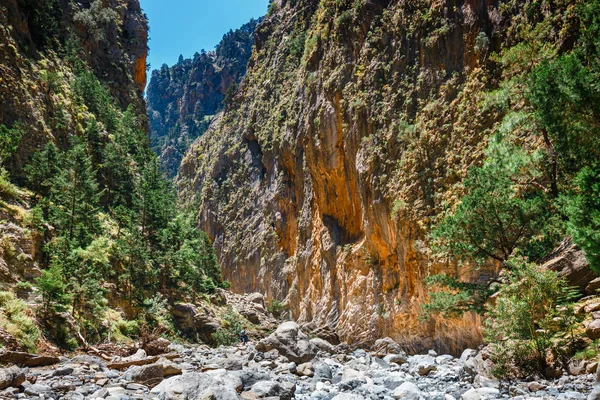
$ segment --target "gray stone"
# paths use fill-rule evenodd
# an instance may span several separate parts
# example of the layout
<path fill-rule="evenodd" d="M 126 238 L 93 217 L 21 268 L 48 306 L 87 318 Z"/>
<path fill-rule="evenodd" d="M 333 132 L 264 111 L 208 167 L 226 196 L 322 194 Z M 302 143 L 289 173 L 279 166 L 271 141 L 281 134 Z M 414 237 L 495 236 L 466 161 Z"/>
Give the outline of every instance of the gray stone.
<path fill-rule="evenodd" d="M 208 364 L 213 364 L 218 366 L 218 368 L 222 368 L 228 370 L 241 370 L 243 367 L 242 361 L 238 358 L 215 358 L 208 361 Z"/>
<path fill-rule="evenodd" d="M 319 361 L 313 363 L 313 366 L 314 378 L 318 380 L 326 380 L 331 381 L 332 379 L 332 371 L 330 366 L 323 362 Z"/>
<path fill-rule="evenodd" d="M 279 326 L 275 332 L 268 337 L 260 341 L 256 346 L 257 351 L 266 352 L 275 349 L 282 355 L 298 364 L 304 363 L 313 360 L 319 349 L 308 340 L 308 336 L 301 331 L 295 322 L 285 322 Z"/>
<path fill-rule="evenodd" d="M 321 351 L 331 354 L 333 354 L 337 351 L 334 345 L 323 339 L 319 338 L 314 338 L 309 341 Z"/>
<path fill-rule="evenodd" d="M 131 367 L 124 373 L 123 378 L 128 381 L 138 383 L 149 387 L 153 387 L 159 384 L 163 380 L 164 376 L 164 369 L 162 363 L 157 363 L 148 365 L 140 366 L 135 366 Z"/>
<path fill-rule="evenodd" d="M 21 385 L 25 380 L 25 373 L 19 368 L 15 366 L 11 366 L 13 367 L 0 369 L 0 390 L 2 390 L 11 387 L 17 387 Z"/>
<path fill-rule="evenodd" d="M 189 373 L 164 380 L 157 386 L 152 389 L 150 392 L 162 400 L 172 399 L 191 400 L 220 399 L 226 400 L 238 398 L 235 390 L 220 384 L 212 377 L 207 374 L 201 373 Z"/>
<path fill-rule="evenodd" d="M 287 383 L 281 383 L 273 381 L 261 381 L 256 383 L 251 387 L 250 391 L 255 394 L 259 398 L 265 398 L 274 396 L 278 397 L 282 400 L 289 400 L 294 397 L 295 389 L 295 385 Z"/>
<path fill-rule="evenodd" d="M 386 338 L 378 339 L 373 346 L 373 352 L 378 355 L 384 356 L 390 354 L 398 354 L 403 352 L 399 344 L 391 338 L 387 337 Z"/>

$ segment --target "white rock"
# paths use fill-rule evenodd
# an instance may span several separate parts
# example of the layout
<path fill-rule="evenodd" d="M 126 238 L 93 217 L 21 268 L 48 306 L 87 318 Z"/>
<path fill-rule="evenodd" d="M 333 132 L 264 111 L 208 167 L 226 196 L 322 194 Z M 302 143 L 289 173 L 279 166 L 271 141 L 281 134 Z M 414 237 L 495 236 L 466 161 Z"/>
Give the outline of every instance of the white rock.
<path fill-rule="evenodd" d="M 497 397 L 500 393 L 498 389 L 492 388 L 475 388 L 467 391 L 461 397 L 462 400 L 482 400 L 493 399 Z"/>
<path fill-rule="evenodd" d="M 422 394 L 420 390 L 414 383 L 409 382 L 405 382 L 395 389 L 392 396 L 396 399 L 419 400 Z"/>

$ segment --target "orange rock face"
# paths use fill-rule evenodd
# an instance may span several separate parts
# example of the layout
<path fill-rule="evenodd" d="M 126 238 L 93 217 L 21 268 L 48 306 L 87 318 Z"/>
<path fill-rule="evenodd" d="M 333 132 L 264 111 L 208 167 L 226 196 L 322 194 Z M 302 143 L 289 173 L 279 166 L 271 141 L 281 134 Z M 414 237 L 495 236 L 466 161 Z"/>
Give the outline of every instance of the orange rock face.
<path fill-rule="evenodd" d="M 147 59 L 147 50 L 143 55 L 136 60 L 135 70 L 134 75 L 134 80 L 138 86 L 139 91 L 143 91 L 146 85 L 147 77 L 146 61 Z"/>
<path fill-rule="evenodd" d="M 395 2 L 372 0 L 352 8 L 329 0 L 282 2 L 256 31 L 254 55 L 242 86 L 222 117 L 190 148 L 180 168 L 178 185 L 182 198 L 199 203 L 199 224 L 213 239 L 225 277 L 237 292 L 262 292 L 270 299 L 285 300 L 295 320 L 333 327 L 344 341 L 369 344 L 379 337 L 390 336 L 412 352 L 428 348 L 455 353 L 481 343 L 480 318 L 469 314 L 457 319 L 421 320 L 422 306 L 427 300 L 426 276 L 444 272 L 468 281 L 484 280 L 496 272 L 493 266 L 477 269 L 438 258 L 428 242 L 431 226 L 447 206 L 455 204 L 461 193 L 460 183 L 470 166 L 480 161 L 488 133 L 501 116 L 480 108 L 483 92 L 494 89 L 494 70 L 488 59 L 511 31 L 512 16 L 521 12 L 515 6 L 486 1 L 445 1 Z M 296 51 L 296 43 L 303 43 L 303 51 Z"/>

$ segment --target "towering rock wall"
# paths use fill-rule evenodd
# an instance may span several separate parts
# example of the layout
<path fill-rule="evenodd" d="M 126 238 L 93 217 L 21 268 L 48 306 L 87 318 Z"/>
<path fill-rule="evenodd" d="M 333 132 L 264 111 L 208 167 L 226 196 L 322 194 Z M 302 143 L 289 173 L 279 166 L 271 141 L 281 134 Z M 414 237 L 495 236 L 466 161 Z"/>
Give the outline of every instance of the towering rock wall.
<path fill-rule="evenodd" d="M 455 320 L 420 321 L 418 317 L 427 293 L 423 278 L 442 271 L 470 281 L 484 280 L 496 272 L 493 265 L 477 269 L 435 257 L 428 240 L 429 229 L 447 206 L 455 204 L 463 190 L 460 184 L 469 167 L 481 160 L 488 137 L 502 116 L 501 111 L 482 105 L 486 93 L 496 88 L 502 77 L 510 74 L 493 54 L 518 43 L 527 32 L 521 28 L 544 20 L 553 21 L 542 40 L 568 47 L 569 20 L 559 16 L 571 5 L 556 1 L 418 0 L 414 1 L 364 0 L 276 0 L 255 35 L 255 47 L 246 78 L 223 114 L 186 154 L 179 172 L 178 186 L 183 199 L 199 206 L 199 225 L 212 236 L 225 276 L 237 292 L 262 291 L 271 299 L 285 300 L 294 318 L 336 328 L 344 340 L 368 343 L 380 336 L 390 336 L 414 351 L 429 345 L 454 353 L 480 342 L 479 319 L 471 314 Z"/>
<path fill-rule="evenodd" d="M 228 32 L 217 46 L 215 51 L 196 53 L 192 59 L 180 59 L 178 63 L 168 68 L 166 64 L 153 72 L 147 91 L 148 113 L 150 124 L 150 135 L 152 146 L 160 157 L 163 168 L 172 178 L 176 175 L 184 154 L 193 141 L 205 132 L 215 114 L 221 110 L 223 101 L 232 85 L 237 85 L 245 74 L 248 61 L 252 53 L 254 32 L 260 20 L 253 20 L 234 31 Z"/>
<path fill-rule="evenodd" d="M 10 159 L 10 169 L 15 179 L 22 176 L 22 167 L 33 153 L 50 140 L 64 146 L 68 144 L 68 138 L 84 129 L 81 125 L 86 110 L 79 110 L 72 100 L 72 90 L 62 88 L 65 81 L 72 81 L 74 74 L 86 65 L 91 66 L 96 77 L 108 87 L 123 109 L 131 105 L 137 113 L 145 109 L 142 93 L 146 83 L 146 65 L 148 30 L 147 20 L 140 7 L 138 0 L 87 0 L 76 2 L 65 0 L 6 0 L 0 7 L 0 124 L 12 128 L 15 124 L 26 128 L 17 153 Z"/>

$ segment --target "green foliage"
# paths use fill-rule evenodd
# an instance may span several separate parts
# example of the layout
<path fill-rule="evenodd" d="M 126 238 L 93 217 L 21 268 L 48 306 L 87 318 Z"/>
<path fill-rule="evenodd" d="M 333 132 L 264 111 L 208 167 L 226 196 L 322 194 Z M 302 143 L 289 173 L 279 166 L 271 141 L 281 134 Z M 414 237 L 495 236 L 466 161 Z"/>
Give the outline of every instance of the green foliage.
<path fill-rule="evenodd" d="M 86 31 L 87 35 L 85 40 L 91 40 L 97 43 L 106 40 L 109 31 L 120 32 L 119 24 L 118 26 L 119 14 L 114 10 L 110 8 L 104 8 L 102 0 L 95 0 L 87 9 L 85 8 L 75 13 L 73 18 L 75 22 L 83 26 Z"/>
<path fill-rule="evenodd" d="M 8 171 L 4 168 L 0 166 L 0 195 L 5 199 L 17 199 L 21 193 L 19 189 L 10 181 L 10 177 Z"/>
<path fill-rule="evenodd" d="M 9 292 L 0 292 L 0 328 L 4 329 L 16 339 L 20 346 L 30 352 L 34 352 L 41 334 L 36 324 L 31 311 L 25 302 L 15 298 L 13 294 Z"/>
<path fill-rule="evenodd" d="M 279 317 L 283 311 L 287 308 L 283 303 L 275 299 L 273 299 L 269 304 L 267 308 L 267 311 L 277 317 Z"/>
<path fill-rule="evenodd" d="M 420 320 L 428 320 L 433 316 L 438 314 L 448 318 L 454 318 L 462 316 L 465 312 L 474 312 L 482 315 L 485 308 L 485 303 L 494 290 L 491 286 L 473 283 L 464 282 L 445 274 L 438 274 L 430 276 L 425 279 L 425 283 L 429 290 L 429 302 L 423 305 L 423 312 L 420 316 Z"/>
<path fill-rule="evenodd" d="M 93 237 L 100 233 L 99 206 L 100 192 L 95 173 L 90 159 L 83 144 L 75 143 L 62 159 L 61 170 L 54 178 L 49 198 L 52 204 L 49 215 L 49 222 L 59 230 L 66 233 L 66 237 L 76 245 L 85 246 L 91 242 Z"/>
<path fill-rule="evenodd" d="M 595 272 L 600 274 L 600 166 L 596 165 L 582 168 L 575 181 L 576 186 L 576 190 L 563 198 L 564 209 L 565 213 L 568 217 L 568 231 L 572 236 L 575 243 L 585 252 L 586 256 Z"/>
<path fill-rule="evenodd" d="M 454 212 L 446 215 L 432 230 L 432 237 L 437 250 L 441 253 L 458 256 L 461 260 L 472 259 L 482 263 L 489 258 L 505 263 L 516 249 L 522 249 L 534 259 L 544 253 L 548 246 L 539 246 L 538 237 L 545 230 L 552 220 L 551 207 L 544 193 L 529 183 L 536 180 L 538 158 L 499 138 L 491 142 L 487 152 L 488 157 L 483 166 L 470 169 L 464 184 L 466 193 Z"/>
<path fill-rule="evenodd" d="M 89 111 L 93 113 L 98 121 L 104 124 L 105 128 L 110 132 L 116 132 L 118 127 L 118 114 L 115 107 L 115 102 L 109 92 L 100 82 L 93 72 L 85 70 L 79 71 L 74 82 L 73 87 L 75 93 L 82 103 L 86 105 Z"/>
<path fill-rule="evenodd" d="M 33 156 L 30 164 L 25 167 L 27 175 L 29 187 L 39 196 L 46 197 L 50 195 L 50 190 L 54 183 L 54 180 L 60 172 L 61 160 L 58 149 L 53 142 L 49 142 L 41 151 L 36 152 Z"/>
<path fill-rule="evenodd" d="M 61 28 L 61 20 L 59 0 L 48 0 L 39 3 L 28 16 L 29 28 L 33 41 L 42 47 L 56 48 L 61 38 L 62 29 Z"/>
<path fill-rule="evenodd" d="M 71 303 L 71 295 L 67 291 L 67 284 L 65 281 L 65 277 L 64 272 L 60 266 L 55 263 L 48 269 L 43 271 L 40 277 L 35 280 L 36 285 L 38 288 L 42 297 L 42 308 L 44 316 L 49 316 L 55 313 L 66 311 Z"/>
<path fill-rule="evenodd" d="M 539 372 L 544 373 L 547 366 L 546 355 L 548 349 L 560 353 L 560 345 L 569 339 L 575 321 L 572 303 L 578 292 L 570 287 L 564 278 L 558 276 L 555 272 L 538 267 L 519 258 L 513 258 L 507 263 L 511 266 L 506 275 L 507 283 L 499 290 L 494 303 L 487 306 L 485 336 L 487 341 L 492 344 L 492 358 L 495 364 L 495 374 L 502 376 L 510 375 L 516 368 L 525 373 Z"/>
<path fill-rule="evenodd" d="M 130 336 L 109 323 L 112 317 L 105 283 L 111 283 L 117 292 L 111 294 L 130 302 L 131 307 L 140 313 L 139 325 L 174 334 L 168 303 L 183 298 L 190 299 L 202 292 L 213 292 L 221 283 L 221 272 L 212 246 L 206 234 L 196 228 L 194 220 L 179 209 L 174 188 L 160 171 L 156 156 L 151 152 L 144 128 L 144 117 L 137 114 L 133 106 L 122 112 L 115 106 L 116 101 L 94 75 L 82 65 L 72 85 L 78 99 L 92 114 L 83 125 L 87 127 L 81 136 L 73 136 L 64 151 L 51 142 L 34 155 L 26 169 L 28 186 L 37 196 L 30 224 L 44 233 L 45 243 L 42 258 L 45 269 L 36 283 L 42 296 L 41 311 L 47 324 L 48 334 L 67 348 L 76 345 L 71 331 L 75 328 L 88 342 L 100 341 L 119 330 L 121 335 Z M 66 310 L 74 317 L 75 325 L 60 316 Z"/>
<path fill-rule="evenodd" d="M 292 38 L 290 42 L 290 53 L 292 57 L 299 59 L 304 54 L 304 50 L 306 38 L 306 32 L 302 31 Z"/>
<path fill-rule="evenodd" d="M 6 127 L 4 124 L 0 124 L 0 165 L 4 164 L 14 153 L 17 149 L 23 135 L 23 132 L 21 124 L 17 124 L 11 128 Z"/>
<path fill-rule="evenodd" d="M 161 271 L 161 280 L 163 289 L 180 287 L 182 291 L 191 290 L 192 293 L 213 293 L 221 280 L 221 272 L 207 235 L 196 227 L 193 220 L 187 215 L 180 214 L 168 223 L 166 228 L 161 231 L 160 238 L 161 257 L 159 261 L 162 266 Z"/>
<path fill-rule="evenodd" d="M 174 327 L 171 314 L 169 313 L 168 300 L 160 293 L 156 293 L 155 295 L 144 300 L 142 305 L 144 326 L 146 325 L 153 329 L 157 329 L 164 332 L 170 333 L 174 332 Z"/>
<path fill-rule="evenodd" d="M 212 338 L 216 345 L 229 346 L 236 344 L 239 340 L 240 333 L 244 326 L 244 319 L 231 307 L 229 307 L 226 313 L 221 316 L 222 320 L 221 327 L 217 331 L 212 334 Z"/>
<path fill-rule="evenodd" d="M 596 339 L 590 345 L 583 349 L 577 352 L 573 357 L 576 360 L 593 360 L 597 359 L 600 354 L 600 341 Z"/>

